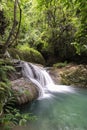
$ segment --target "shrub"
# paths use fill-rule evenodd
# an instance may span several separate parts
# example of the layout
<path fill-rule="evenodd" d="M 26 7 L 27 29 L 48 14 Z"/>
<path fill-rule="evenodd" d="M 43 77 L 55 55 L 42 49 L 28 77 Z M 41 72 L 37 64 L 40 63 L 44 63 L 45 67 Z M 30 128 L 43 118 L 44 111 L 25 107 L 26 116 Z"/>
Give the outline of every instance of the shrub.
<path fill-rule="evenodd" d="M 67 65 L 67 61 L 63 62 L 60 62 L 53 65 L 53 67 L 60 68 L 65 67 Z"/>

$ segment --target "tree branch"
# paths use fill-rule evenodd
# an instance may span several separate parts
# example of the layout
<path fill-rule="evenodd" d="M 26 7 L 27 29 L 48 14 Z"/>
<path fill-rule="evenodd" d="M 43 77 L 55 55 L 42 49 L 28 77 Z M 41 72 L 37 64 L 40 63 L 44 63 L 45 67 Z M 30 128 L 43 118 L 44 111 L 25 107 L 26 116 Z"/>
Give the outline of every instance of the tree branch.
<path fill-rule="evenodd" d="M 15 47 L 14 42 L 16 41 L 17 43 L 16 39 L 17 41 L 18 35 L 20 30 L 21 22 L 22 10 L 18 1 L 18 0 L 17 1 L 17 2 L 19 9 L 20 15 L 18 28 L 15 36 L 11 43 L 8 45 L 11 46 L 13 44 Z"/>
<path fill-rule="evenodd" d="M 14 34 L 14 31 L 17 24 L 16 18 L 17 8 L 17 0 L 15 0 L 14 5 L 14 16 L 13 25 L 8 37 L 4 45 L 4 53 L 5 53 L 8 47 L 13 34 Z"/>

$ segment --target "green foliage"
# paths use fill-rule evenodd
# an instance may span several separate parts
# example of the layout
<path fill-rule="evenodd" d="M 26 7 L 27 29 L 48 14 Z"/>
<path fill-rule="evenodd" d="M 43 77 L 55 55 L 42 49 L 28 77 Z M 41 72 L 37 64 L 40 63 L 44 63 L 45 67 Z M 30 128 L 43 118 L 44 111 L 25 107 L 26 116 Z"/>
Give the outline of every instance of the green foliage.
<path fill-rule="evenodd" d="M 82 53 L 87 52 L 87 45 L 83 44 L 83 45 L 76 42 L 70 44 L 74 45 L 75 49 L 76 49 L 76 53 L 79 55 Z"/>
<path fill-rule="evenodd" d="M 11 110 L 13 110 L 14 102 L 15 104 L 16 99 L 13 93 L 12 94 L 11 85 L 7 77 L 7 72 L 11 70 L 14 70 L 14 68 L 8 64 L 8 62 L 6 60 L 0 59 L 0 124 L 3 123 L 7 125 L 8 127 L 9 123 L 9 119 L 7 119 L 11 117 L 7 115 L 10 115 Z M 7 114 L 4 113 L 9 113 Z"/>
<path fill-rule="evenodd" d="M 74 43 L 77 53 L 81 54 L 82 52 L 83 54 L 83 50 L 85 53 L 85 50 L 87 47 L 86 48 L 87 44 L 87 26 L 86 28 L 87 20 L 87 12 L 86 14 L 87 8 L 87 1 L 83 0 L 84 1 L 78 0 L 70 0 L 72 1 L 65 0 L 67 1 L 62 1 L 65 6 L 69 8 L 68 9 L 74 10 L 73 11 L 73 18 L 76 18 L 76 20 L 74 24 L 76 28 L 75 37 L 75 45 Z M 73 19 L 72 20 L 73 22 Z"/>
<path fill-rule="evenodd" d="M 34 1 L 26 0 L 20 0 L 20 4 L 22 11 L 22 17 L 20 34 L 19 39 L 17 44 L 23 44 L 28 43 L 30 47 L 40 51 L 47 61 L 49 61 L 50 57 L 54 57 L 54 59 L 59 60 L 59 59 L 63 60 L 72 59 L 73 56 L 78 55 L 75 53 L 82 54 L 87 55 L 86 53 L 87 43 L 87 26 L 86 28 L 87 20 L 87 1 L 75 0 L 57 0 L 59 1 L 53 0 L 32 0 Z M 0 11 L 3 11 L 3 19 L 6 26 L 5 27 L 3 31 L 4 31 L 4 38 L 0 37 L 0 41 L 5 41 L 8 35 L 8 33 L 12 26 L 13 16 L 13 11 L 14 1 L 12 1 L 8 0 L 8 1 L 4 0 L 0 1 Z M 19 53 L 15 56 L 19 59 Z M 19 14 L 17 14 L 17 19 L 19 19 Z M 72 44 L 70 43 L 78 43 L 76 44 L 70 45 Z M 2 25 L 2 21 L 1 23 L 0 25 Z"/>
<path fill-rule="evenodd" d="M 24 125 L 22 126 L 26 125 L 26 122 L 30 120 L 36 120 L 37 118 L 38 117 L 34 116 L 30 113 L 25 114 L 21 114 L 19 110 L 15 109 L 11 109 L 13 110 L 9 113 L 9 112 L 3 115 L 1 119 L 0 120 L 0 124 L 4 124 L 3 128 L 6 130 L 8 129 L 8 130 L 14 127 L 14 126 L 19 124 L 20 126 Z"/>
<path fill-rule="evenodd" d="M 72 59 L 73 55 L 75 57 L 76 54 L 79 51 L 78 55 L 84 53 L 82 52 L 86 52 L 86 44 L 87 40 L 86 35 L 86 12 L 87 6 L 86 1 L 72 0 L 71 1 L 65 0 L 66 1 L 61 0 L 61 1 L 52 0 L 46 1 L 48 0 L 33 0 L 35 1 L 30 1 L 23 5 L 23 9 L 25 13 L 26 11 L 27 24 L 29 28 L 30 29 L 26 31 L 26 34 L 24 40 L 32 47 L 36 49 L 41 52 L 47 61 L 49 61 L 49 58 L 52 57 L 57 60 L 61 59 L 62 60 Z M 74 46 L 70 44 L 73 43 L 78 43 L 77 47 L 76 44 Z M 20 42 L 24 43 L 21 41 L 20 41 Z M 29 23 L 28 21 L 29 18 Z M 47 58 L 46 56 L 47 54 Z"/>
<path fill-rule="evenodd" d="M 25 48 L 26 47 L 22 47 L 18 50 L 20 51 L 22 55 L 24 60 L 29 62 L 40 63 L 44 64 L 44 59 L 40 53 L 41 52 L 39 52 L 36 50 L 32 48 L 27 47 Z"/>
<path fill-rule="evenodd" d="M 61 68 L 66 66 L 67 65 L 67 61 L 63 62 L 61 62 L 54 64 L 53 63 L 53 67 L 57 68 Z"/>
<path fill-rule="evenodd" d="M 3 25 L 0 29 L 1 31 L 2 27 L 4 29 L 4 33 L 3 34 L 1 38 L 0 36 L 1 43 L 2 41 L 3 45 L 6 40 L 12 27 L 13 19 L 13 13 L 14 5 L 14 1 L 12 0 L 13 1 L 7 0 L 9 1 L 5 0 L 1 0 L 0 3 L 0 11 L 4 13 L 3 14 L 4 18 L 3 19 L 2 18 L 3 22 L 1 22 L 2 25 L 4 21 L 4 27 Z M 3 33 L 3 30 L 2 31 Z M 3 39 L 3 37 L 4 37 L 4 38 Z"/>
<path fill-rule="evenodd" d="M 59 59 L 56 57 L 60 57 L 62 59 L 67 58 L 69 55 L 70 57 L 74 55 L 75 49 L 74 50 L 70 43 L 74 41 L 74 37 L 75 27 L 74 28 L 70 15 L 71 17 L 71 12 L 67 12 L 65 8 L 64 8 L 62 3 L 59 1 L 54 0 L 48 1 L 44 0 L 46 1 L 35 0 L 37 1 L 33 1 L 31 5 L 29 6 L 28 13 L 27 18 L 29 18 L 29 31 L 28 31 L 26 36 L 29 36 L 26 38 L 28 38 L 27 40 L 30 46 L 31 47 L 35 48 L 42 53 L 46 60 L 48 61 L 51 56 L 57 59 Z M 27 6 L 25 10 L 28 8 L 28 6 Z"/>
<path fill-rule="evenodd" d="M 8 63 L 11 64 L 13 63 L 10 63 L 10 62 L 6 60 L 0 59 L 0 81 L 7 81 L 7 72 L 11 70 L 15 71 L 15 69 L 10 65 L 8 65 Z"/>
<path fill-rule="evenodd" d="M 10 106 L 14 100 L 14 96 L 12 96 L 12 91 L 10 86 L 11 86 L 9 81 L 7 77 L 7 72 L 11 70 L 14 70 L 14 68 L 6 63 L 8 63 L 6 60 L 0 59 L 0 111 L 1 115 L 4 111 L 8 111 L 5 109 L 9 109 L 10 107 Z"/>
<path fill-rule="evenodd" d="M 28 0 L 19 0 L 22 11 L 22 18 L 20 34 L 19 39 L 17 42 L 18 46 L 14 48 L 10 48 L 9 51 L 11 55 L 13 58 L 25 60 L 29 62 L 34 62 L 44 64 L 45 62 L 43 56 L 45 57 L 46 61 L 47 62 L 56 63 L 54 62 L 69 60 L 76 56 L 77 54 L 80 55 L 85 54 L 83 55 L 87 56 L 87 7 L 87 1 L 85 0 L 32 0 L 34 1 Z M 7 124 L 6 127 L 9 126 L 9 122 L 12 121 L 16 124 L 19 121 L 15 118 L 21 119 L 19 122 L 20 125 L 25 123 L 27 118 L 27 116 L 23 117 L 24 116 L 21 117 L 19 112 L 15 111 L 16 112 L 13 112 L 13 108 L 15 100 L 14 95 L 11 90 L 10 86 L 11 86 L 8 80 L 7 75 L 8 71 L 13 70 L 14 70 L 10 62 L 5 61 L 1 59 L 0 60 L 0 117 L 2 121 L 2 123 Z M 0 3 L 0 44 L 4 44 L 7 38 L 12 27 L 13 21 L 14 15 L 13 17 L 14 0 L 1 0 Z M 66 66 L 67 62 L 63 62 L 65 63 L 58 63 L 54 64 L 54 67 L 62 67 Z M 84 80 L 83 76 L 79 78 L 82 84 Z M 71 76 L 69 80 L 73 80 L 73 76 Z M 17 21 L 19 18 L 19 14 L 17 14 Z M 82 72 L 78 74 L 81 75 Z M 16 11 L 19 12 L 19 10 Z M 78 75 L 75 76 L 78 77 Z M 28 43 L 27 45 L 25 44 Z M 86 79 L 87 75 L 85 78 Z"/>
<path fill-rule="evenodd" d="M 27 121 L 32 120 L 37 120 L 37 117 L 32 115 L 33 114 L 30 113 L 26 114 L 22 114 L 21 119 L 19 122 L 20 127 L 21 125 L 25 125 Z"/>
<path fill-rule="evenodd" d="M 35 120 L 36 118 L 36 116 L 33 116 L 33 115 L 29 113 L 30 114 L 21 114 L 20 111 L 15 108 L 15 105 L 17 101 L 15 92 L 12 91 L 10 82 L 7 77 L 8 71 L 13 70 L 14 72 L 14 68 L 10 65 L 8 64 L 13 64 L 9 62 L 5 59 L 6 60 L 0 59 L 0 126 L 1 130 L 3 128 L 4 130 L 8 130 L 12 128 L 13 126 L 18 124 L 21 125 L 25 125 L 28 119 L 29 120 Z"/>

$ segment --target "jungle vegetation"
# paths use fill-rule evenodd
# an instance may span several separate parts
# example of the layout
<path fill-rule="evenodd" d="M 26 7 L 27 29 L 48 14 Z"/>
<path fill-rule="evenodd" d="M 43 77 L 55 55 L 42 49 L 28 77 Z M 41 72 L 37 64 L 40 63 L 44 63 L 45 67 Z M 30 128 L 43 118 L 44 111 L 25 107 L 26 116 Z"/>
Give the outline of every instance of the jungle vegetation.
<path fill-rule="evenodd" d="M 0 124 L 3 123 L 8 123 L 12 118 L 14 122 L 14 118 L 19 115 L 15 115 L 13 118 L 13 109 L 11 113 L 10 106 L 7 104 L 14 104 L 14 94 L 12 94 L 9 81 L 6 75 L 7 75 L 8 70 L 13 69 L 14 69 L 10 63 L 6 62 L 6 52 L 8 51 L 13 58 L 18 59 L 39 63 L 50 66 L 58 62 L 65 62 L 63 61 L 71 62 L 86 63 L 87 61 L 87 7 L 87 1 L 85 0 L 0 0 Z M 4 112 L 4 116 L 2 121 L 2 116 Z M 25 57 L 29 57 L 28 59 Z"/>

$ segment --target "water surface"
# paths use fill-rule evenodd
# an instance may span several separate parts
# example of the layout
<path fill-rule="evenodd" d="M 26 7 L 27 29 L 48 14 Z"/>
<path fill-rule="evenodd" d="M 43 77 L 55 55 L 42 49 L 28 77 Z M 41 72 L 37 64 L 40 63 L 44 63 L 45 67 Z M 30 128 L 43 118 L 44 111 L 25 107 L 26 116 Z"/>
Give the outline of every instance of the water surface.
<path fill-rule="evenodd" d="M 24 109 L 23 112 L 31 112 L 35 115 L 36 115 L 38 119 L 34 121 L 30 121 L 28 122 L 26 127 L 23 127 L 19 130 L 87 130 L 87 90 L 79 89 L 75 91 L 77 92 L 72 93 L 66 92 L 68 93 L 52 93 L 53 95 L 52 97 L 43 99 L 41 100 L 37 100 L 30 106 L 27 104 Z"/>

